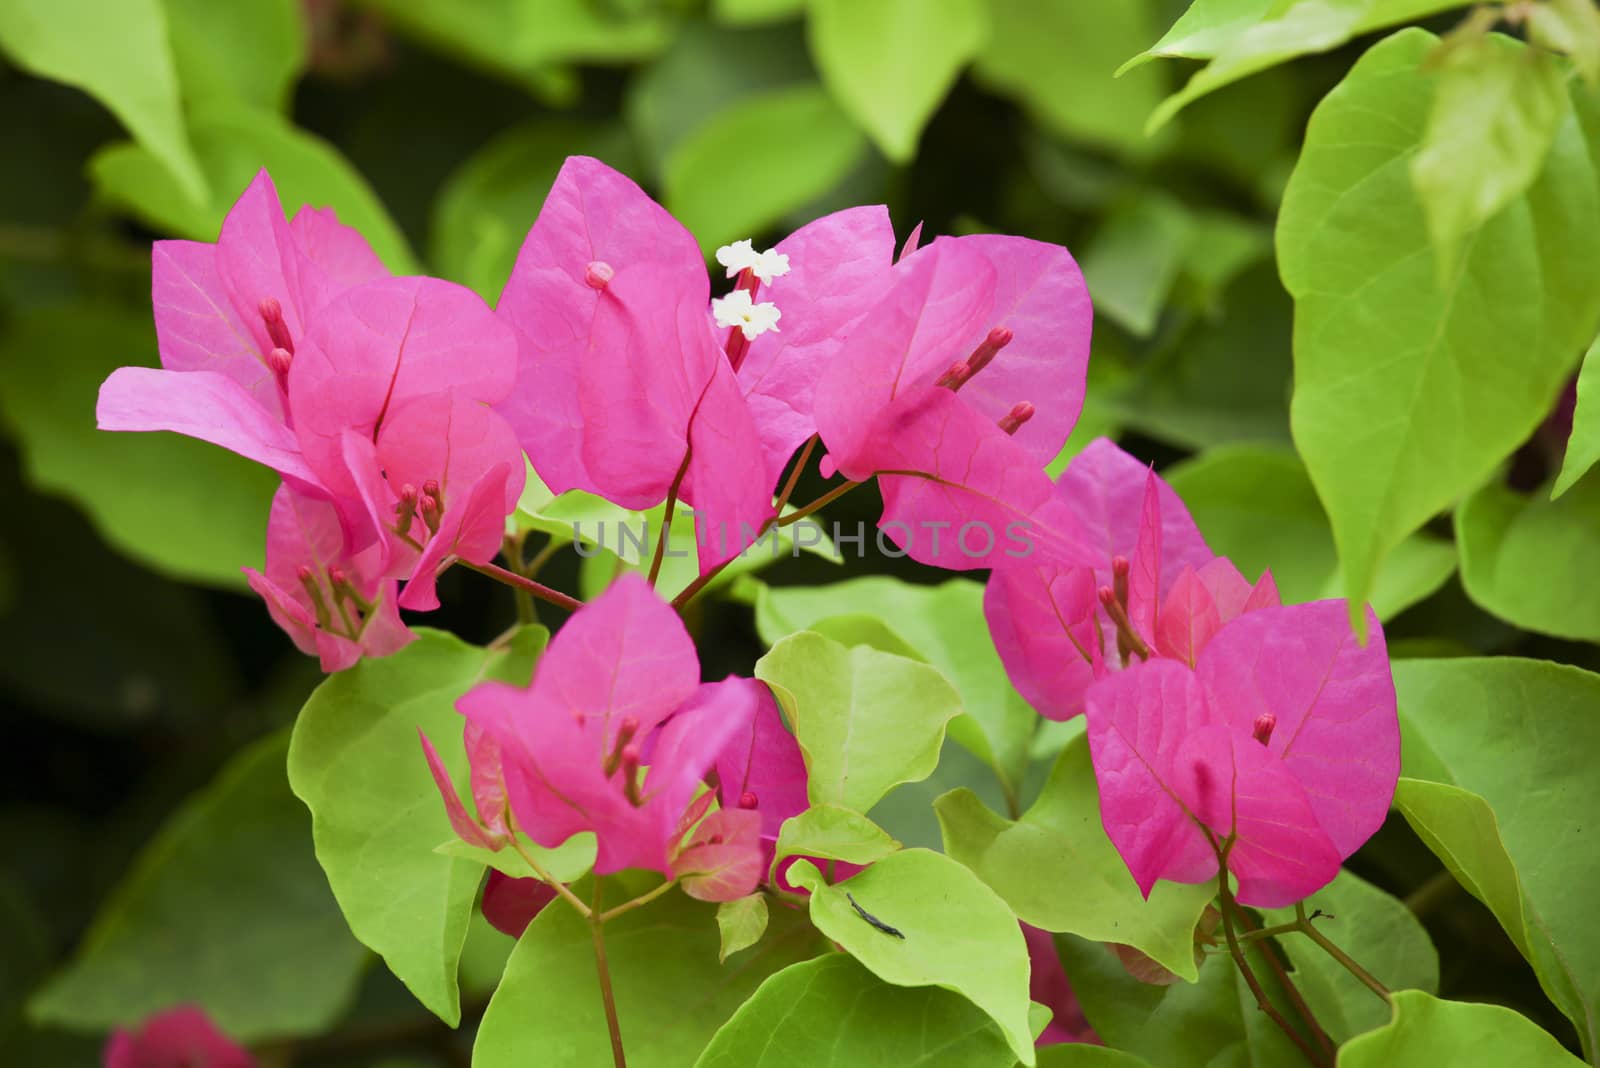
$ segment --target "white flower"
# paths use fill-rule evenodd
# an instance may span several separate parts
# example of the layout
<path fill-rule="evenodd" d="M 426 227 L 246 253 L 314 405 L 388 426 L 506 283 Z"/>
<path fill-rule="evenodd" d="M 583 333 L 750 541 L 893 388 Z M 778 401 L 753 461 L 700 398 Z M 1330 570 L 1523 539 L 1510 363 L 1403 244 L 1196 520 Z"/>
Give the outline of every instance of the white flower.
<path fill-rule="evenodd" d="M 776 332 L 781 313 L 777 306 L 769 302 L 754 303 L 748 291 L 740 289 L 732 292 L 724 297 L 712 299 L 711 304 L 716 323 L 720 327 L 741 329 L 746 340 L 752 340 L 769 330 Z"/>
<path fill-rule="evenodd" d="M 774 279 L 782 276 L 789 271 L 789 257 L 772 249 L 757 253 L 750 238 L 720 247 L 715 254 L 718 263 L 727 268 L 727 277 L 732 278 L 745 269 L 750 269 L 755 277 L 763 284 L 768 284 Z"/>

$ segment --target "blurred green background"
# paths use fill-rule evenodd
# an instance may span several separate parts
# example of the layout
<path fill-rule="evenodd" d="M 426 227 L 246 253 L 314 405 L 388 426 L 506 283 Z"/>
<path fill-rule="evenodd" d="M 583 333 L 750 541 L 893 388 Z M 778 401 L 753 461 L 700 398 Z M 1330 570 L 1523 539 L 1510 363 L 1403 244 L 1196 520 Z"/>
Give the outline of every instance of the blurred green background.
<path fill-rule="evenodd" d="M 272 476 L 216 449 L 168 435 L 97 435 L 91 414 L 98 382 L 117 365 L 156 362 L 149 303 L 149 241 L 168 235 L 213 240 L 225 211 L 258 167 L 269 167 L 287 204 L 332 204 L 399 271 L 425 271 L 468 284 L 492 302 L 564 156 L 594 154 L 638 179 L 711 248 L 746 235 L 771 240 L 820 213 L 857 203 L 887 202 L 900 235 L 1002 231 L 1066 244 L 1084 267 L 1097 309 L 1089 402 L 1071 448 L 1104 432 L 1161 466 L 1204 452 L 1175 476 L 1207 534 L 1251 575 L 1270 562 L 1290 595 L 1338 594 L 1332 535 L 1288 437 L 1292 307 L 1273 263 L 1272 223 L 1311 108 L 1348 68 L 1362 44 L 1272 68 L 1200 99 L 1151 137 L 1144 121 L 1193 66 L 1163 61 L 1111 77 L 1188 6 L 1181 0 L 934 0 L 863 5 L 856 0 L 117 0 L 4 0 L 0 24 L 0 643 L 9 765 L 0 782 L 0 1050 L 16 1065 L 94 1064 L 99 1040 L 24 1023 L 21 1001 L 77 944 L 99 904 L 166 819 L 246 743 L 272 736 L 238 774 L 267 769 L 235 790 L 282 819 L 252 822 L 229 857 L 273 889 L 252 902 L 187 899 L 217 927 L 167 959 L 234 982 L 271 1004 L 276 1064 L 465 1065 L 466 1042 L 437 1024 L 349 939 L 310 853 L 309 821 L 282 784 L 278 736 L 319 677 L 247 594 L 238 568 L 259 563 Z M 1425 532 L 1380 593 L 1394 650 L 1522 652 L 1596 667 L 1595 649 L 1527 635 L 1475 608 L 1454 578 L 1454 548 Z M 1509 1001 L 1558 1034 L 1570 1034 L 1488 912 L 1448 885 L 1428 921 L 1444 957 L 1443 994 Z M 510 597 L 471 576 L 449 575 L 436 625 L 485 641 L 513 619 Z M 748 605 L 716 602 L 698 619 L 709 676 L 747 668 L 760 650 Z M 1396 894 L 1422 887 L 1438 867 L 1396 819 L 1355 866 Z M 506 947 L 479 931 L 467 992 L 480 1009 Z M 770 582 L 830 581 L 846 574 L 810 558 L 778 565 Z M 232 820 L 237 797 L 206 797 L 184 820 Z M 271 964 L 275 941 L 310 931 L 302 958 Z M 547 572 L 553 585 L 576 589 L 576 560 L 566 553 Z M 227 944 L 228 924 L 253 925 L 259 956 Z M 936 573 L 852 560 L 850 576 L 876 569 L 934 582 Z M 875 502 L 855 498 L 835 518 L 872 520 Z M 161 843 L 183 859 L 183 821 Z"/>

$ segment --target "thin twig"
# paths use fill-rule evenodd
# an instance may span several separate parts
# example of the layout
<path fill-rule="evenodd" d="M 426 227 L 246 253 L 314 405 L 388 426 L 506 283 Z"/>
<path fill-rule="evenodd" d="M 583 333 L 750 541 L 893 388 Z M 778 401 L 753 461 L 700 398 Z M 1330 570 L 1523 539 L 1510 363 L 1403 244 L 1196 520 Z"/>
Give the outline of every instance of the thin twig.
<path fill-rule="evenodd" d="M 463 560 L 457 560 L 461 565 L 517 589 L 521 589 L 534 596 L 569 611 L 575 611 L 583 606 L 583 602 L 534 580 L 522 576 L 492 563 L 478 564 Z"/>
<path fill-rule="evenodd" d="M 563 883 L 557 880 L 543 868 L 532 854 L 521 842 L 513 827 L 510 841 L 513 848 L 540 880 L 547 884 L 586 919 L 591 919 L 591 909 Z"/>
<path fill-rule="evenodd" d="M 639 896 L 605 911 L 599 918 L 602 923 L 606 922 L 646 904 L 662 895 L 677 885 L 675 880 L 669 880 Z"/>
<path fill-rule="evenodd" d="M 829 491 L 807 505 L 778 519 L 776 525 L 782 527 L 790 525 L 814 513 L 864 483 L 853 481 L 849 481 Z"/>
<path fill-rule="evenodd" d="M 1324 934 L 1306 919 L 1303 904 L 1296 904 L 1296 916 L 1300 923 L 1300 930 L 1304 933 L 1360 981 L 1387 1003 L 1391 1000 L 1391 993 L 1386 986 L 1335 944 Z"/>
<path fill-rule="evenodd" d="M 611 1043 L 614 1068 L 626 1068 L 626 1060 L 603 938 L 603 917 L 600 910 L 602 887 L 602 880 L 597 876 L 594 881 L 594 900 L 590 915 L 594 953 Z"/>
<path fill-rule="evenodd" d="M 667 545 L 670 539 L 670 529 L 678 496 L 692 456 L 692 445 L 686 448 L 684 457 L 668 491 L 662 524 L 657 536 L 657 541 L 651 566 L 648 575 L 648 581 L 651 587 L 655 587 L 663 561 Z"/>
<path fill-rule="evenodd" d="M 819 435 L 813 434 L 806 442 L 787 479 L 775 503 L 774 512 L 780 515 L 792 495 L 805 468 L 808 464 L 811 456 L 820 439 Z"/>
<path fill-rule="evenodd" d="M 1228 870 L 1225 863 L 1220 863 L 1218 878 L 1223 927 L 1230 954 L 1254 997 L 1258 1006 L 1289 1038 L 1302 1052 L 1311 1064 L 1320 1066 L 1327 1063 L 1320 1058 L 1317 1051 L 1295 1029 L 1271 1002 L 1248 963 L 1235 933 L 1232 914 L 1236 908 L 1228 883 Z M 1225 850 L 1219 854 L 1225 859 Z"/>

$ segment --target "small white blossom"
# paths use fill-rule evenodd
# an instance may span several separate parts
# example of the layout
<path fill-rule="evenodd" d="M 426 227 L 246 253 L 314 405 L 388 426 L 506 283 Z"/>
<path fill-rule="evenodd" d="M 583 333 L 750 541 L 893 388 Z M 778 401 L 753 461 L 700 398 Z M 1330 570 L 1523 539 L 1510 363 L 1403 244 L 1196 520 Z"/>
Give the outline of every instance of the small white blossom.
<path fill-rule="evenodd" d="M 767 284 L 789 272 L 789 257 L 772 249 L 757 253 L 750 238 L 720 247 L 715 254 L 718 263 L 727 268 L 727 277 L 732 278 L 745 269 L 750 269 L 755 277 L 763 284 Z"/>
<path fill-rule="evenodd" d="M 721 298 L 714 298 L 711 302 L 714 318 L 719 327 L 740 328 L 746 340 L 752 340 L 769 330 L 776 332 L 781 313 L 777 306 L 769 302 L 754 303 L 748 291 L 736 290 Z"/>

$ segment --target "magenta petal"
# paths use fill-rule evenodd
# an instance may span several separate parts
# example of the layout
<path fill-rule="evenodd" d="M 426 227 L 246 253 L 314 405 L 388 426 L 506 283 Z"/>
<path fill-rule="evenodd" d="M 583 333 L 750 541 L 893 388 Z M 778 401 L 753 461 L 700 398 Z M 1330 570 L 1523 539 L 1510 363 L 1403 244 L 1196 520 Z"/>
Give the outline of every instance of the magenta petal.
<path fill-rule="evenodd" d="M 1063 568 L 1024 561 L 996 569 L 985 586 L 984 611 L 996 648 L 1012 683 L 1033 708 L 1051 720 L 1067 720 L 1083 712 L 1085 693 L 1096 677 L 1092 648 L 1099 639 L 1098 602 L 1092 573 L 1087 568 Z"/>
<path fill-rule="evenodd" d="M 254 1068 L 255 1062 L 248 1052 L 228 1039 L 215 1025 L 200 1007 L 183 1006 L 164 1011 L 149 1018 L 135 1031 L 119 1030 L 109 1040 L 103 1054 L 104 1068 L 166 1068 L 180 1065 L 184 1068 Z"/>
<path fill-rule="evenodd" d="M 763 872 L 760 816 L 752 811 L 724 808 L 713 812 L 700 823 L 674 861 L 673 872 L 688 895 L 702 901 L 725 902 L 748 896 L 759 887 Z"/>
<path fill-rule="evenodd" d="M 469 845 L 492 850 L 503 848 L 504 842 L 490 835 L 467 811 L 446 767 L 430 739 L 418 727 L 418 733 L 429 768 L 441 797 L 452 828 L 461 839 Z"/>
<path fill-rule="evenodd" d="M 318 655 L 316 624 L 310 611 L 288 591 L 274 583 L 259 571 L 247 567 L 242 569 L 252 590 L 262 597 L 274 622 L 287 633 L 298 649 L 308 655 Z"/>
<path fill-rule="evenodd" d="M 646 508 L 663 500 L 681 468 L 689 443 L 690 427 L 698 406 L 725 361 L 706 323 L 707 284 L 703 270 L 688 275 L 669 265 L 646 263 L 618 271 L 604 290 L 594 316 L 591 345 L 578 379 L 579 406 L 583 424 L 582 459 L 596 490 L 626 508 Z M 730 393 L 738 404 L 736 387 Z"/>
<path fill-rule="evenodd" d="M 266 365 L 250 324 L 234 307 L 217 271 L 215 246 L 199 242 L 170 240 L 155 242 L 152 251 L 152 302 L 162 366 L 170 371 L 209 371 L 223 374 L 239 383 L 257 404 L 282 421 L 282 399 L 277 381 Z"/>
<path fill-rule="evenodd" d="M 387 277 L 390 273 L 359 231 L 339 222 L 334 209 L 305 206 L 296 213 L 290 225 L 291 233 L 305 256 L 317 269 L 302 274 L 303 313 L 312 314 L 339 292 L 365 282 Z"/>
<path fill-rule="evenodd" d="M 1188 737 L 1208 722 L 1208 712 L 1195 673 L 1173 660 L 1153 660 L 1107 676 L 1089 689 L 1086 700 L 1087 734 L 1100 793 L 1103 826 L 1145 896 L 1160 878 L 1192 883 L 1215 877 L 1217 869 L 1214 851 L 1190 815 L 1174 796 L 1175 765 Z"/>
<path fill-rule="evenodd" d="M 885 506 L 879 527 L 920 563 L 960 570 L 1002 566 L 1038 552 L 1059 564 L 1082 565 L 1095 560 L 1070 512 L 1053 499 L 1053 489 L 1043 471 L 1003 431 L 948 390 L 929 386 L 908 392 L 888 406 L 870 428 L 870 438 L 857 459 L 878 475 Z"/>
<path fill-rule="evenodd" d="M 1216 722 L 1189 734 L 1174 757 L 1170 786 L 1198 820 L 1210 828 L 1220 842 L 1234 838 L 1227 857 L 1229 870 L 1238 881 L 1237 898 L 1244 905 L 1271 908 L 1291 906 L 1332 881 L 1338 872 L 1342 858 L 1320 824 L 1299 782 L 1286 764 L 1248 734 Z"/>
<path fill-rule="evenodd" d="M 737 554 L 747 544 L 752 543 L 773 513 L 773 482 L 766 467 L 751 458 L 761 455 L 762 442 L 751 414 L 739 392 L 732 370 L 720 360 L 712 370 L 712 379 L 695 410 L 689 430 L 690 456 L 682 491 L 683 498 L 695 509 L 699 569 L 703 575 Z"/>
<path fill-rule="evenodd" d="M 895 267 L 895 281 L 822 370 L 813 396 L 817 427 L 833 461 L 848 478 L 864 479 L 876 472 L 870 451 L 882 447 L 880 417 L 893 400 L 918 387 L 929 386 L 955 362 L 970 354 L 960 348 L 965 338 L 988 324 L 992 303 L 995 270 L 979 251 L 940 240 Z"/>
<path fill-rule="evenodd" d="M 98 428 L 109 431 L 144 431 L 167 430 L 213 443 L 271 468 L 285 477 L 316 486 L 319 481 L 300 451 L 295 435 L 233 378 L 218 372 L 179 372 L 140 367 L 122 367 L 113 372 L 101 386 L 96 412 Z"/>
<path fill-rule="evenodd" d="M 465 725 L 463 739 L 470 770 L 471 793 L 482 825 L 492 834 L 510 834 L 505 818 L 507 800 L 500 743 L 470 722 Z"/>
<path fill-rule="evenodd" d="M 1180 575 L 1162 604 L 1154 636 L 1155 651 L 1161 656 L 1176 659 L 1193 669 L 1202 649 L 1222 625 L 1222 619 L 1216 597 L 1195 571 L 1186 568 Z"/>
<path fill-rule="evenodd" d="M 261 301 L 268 299 L 277 301 L 292 341 L 297 344 L 305 331 L 306 301 L 302 293 L 302 274 L 311 270 L 295 241 L 272 180 L 265 170 L 261 170 L 230 210 L 223 223 L 216 247 L 216 267 L 228 297 L 247 327 L 259 352 L 266 353 L 275 346 L 258 311 Z"/>
<path fill-rule="evenodd" d="M 399 606 L 408 610 L 430 611 L 440 607 L 435 587 L 438 576 L 451 556 L 474 563 L 486 563 L 499 551 L 503 538 L 505 517 L 509 509 L 505 501 L 511 466 L 502 463 L 484 475 L 470 488 L 465 499 L 455 501 L 446 510 L 438 532 L 429 538 L 400 597 Z"/>
<path fill-rule="evenodd" d="M 765 684 L 755 679 L 731 678 L 720 684 L 741 693 L 751 707 L 747 722 L 715 758 L 720 800 L 725 808 L 751 808 L 760 814 L 761 833 L 774 839 L 785 820 L 809 808 L 806 770 L 799 744 L 784 722 L 773 694 Z"/>
<path fill-rule="evenodd" d="M 619 272 L 640 264 L 659 263 L 687 276 L 704 275 L 704 262 L 693 236 L 627 177 L 589 157 L 571 157 L 565 162 L 524 244 L 498 304 L 497 315 L 517 332 L 519 379 L 538 387 L 520 389 L 501 404 L 501 411 L 511 423 L 541 478 L 557 494 L 575 488 L 594 490 L 582 454 L 584 419 L 579 407 L 579 381 L 585 367 L 594 315 L 601 294 L 584 281 L 589 263 L 599 261 Z"/>
<path fill-rule="evenodd" d="M 972 235 L 947 240 L 952 244 L 982 253 L 995 269 L 993 307 L 989 317 L 960 340 L 962 356 L 975 350 L 992 327 L 1008 327 L 1014 336 L 990 366 L 978 373 L 960 392 L 965 401 L 996 422 L 1021 400 L 1035 404 L 1035 416 L 1014 435 L 1019 445 L 1041 465 L 1056 457 L 1078 418 L 1084 400 L 1092 321 L 1090 296 L 1078 266 L 1067 250 L 1057 245 L 1004 235 Z"/>
<path fill-rule="evenodd" d="M 737 375 L 764 443 L 769 485 L 774 484 L 794 450 L 817 430 L 812 404 L 818 377 L 880 295 L 893 281 L 894 231 L 884 206 L 847 208 L 811 222 L 780 242 L 774 250 L 789 257 L 789 272 L 762 287 L 757 299 L 774 302 L 782 313 L 781 329 L 761 335 L 751 341 Z"/>
<path fill-rule="evenodd" d="M 1381 625 L 1368 609 L 1369 640 L 1363 648 L 1350 626 L 1344 600 L 1331 600 L 1250 611 L 1222 628 L 1204 650 L 1196 670 L 1212 705 L 1231 727 L 1249 737 L 1261 716 L 1273 717 L 1269 748 L 1302 786 L 1319 822 L 1342 858 L 1351 855 L 1379 828 L 1387 813 L 1399 773 L 1400 743 L 1395 694 Z"/>
<path fill-rule="evenodd" d="M 1140 541 L 1140 532 L 1146 521 L 1145 503 L 1151 471 L 1147 465 L 1128 454 L 1108 438 L 1097 438 L 1085 447 L 1056 481 L 1057 497 L 1077 516 L 1103 556 L 1096 569 L 1100 584 L 1110 583 L 1109 563 L 1113 555 L 1132 557 Z M 1157 588 L 1168 589 L 1186 565 L 1199 569 L 1214 557 L 1179 496 L 1158 475 L 1154 480 L 1159 519 L 1160 563 L 1157 574 Z M 1155 532 L 1146 532 L 1147 541 Z"/>

